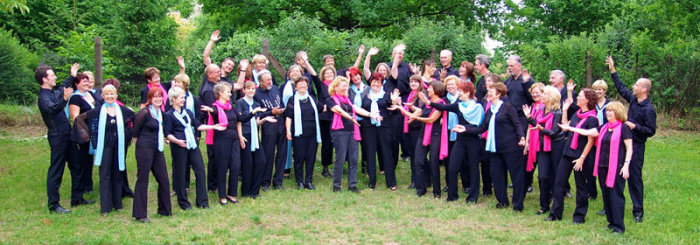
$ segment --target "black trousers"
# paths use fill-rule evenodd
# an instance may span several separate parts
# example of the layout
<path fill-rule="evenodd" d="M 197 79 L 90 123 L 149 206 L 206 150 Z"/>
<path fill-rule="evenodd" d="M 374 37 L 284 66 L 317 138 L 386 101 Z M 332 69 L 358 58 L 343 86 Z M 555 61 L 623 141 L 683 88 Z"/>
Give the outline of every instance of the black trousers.
<path fill-rule="evenodd" d="M 564 197 L 566 193 L 566 185 L 574 166 L 575 165 L 571 162 L 577 158 L 563 155 L 557 167 L 554 188 L 554 198 L 550 215 L 557 219 L 561 219 L 564 207 Z M 588 193 L 587 180 L 584 171 L 574 171 L 574 175 L 576 190 L 576 207 L 573 216 L 573 220 L 577 222 L 585 222 L 585 218 L 588 208 Z M 584 164 L 584 169 L 586 164 L 594 164 L 588 156 Z"/>
<path fill-rule="evenodd" d="M 537 163 L 535 161 L 533 171 L 529 172 L 525 171 L 524 174 L 524 180 L 525 188 L 531 187 L 533 182 L 534 174 L 535 171 L 537 167 Z M 523 130 L 523 135 L 527 135 L 527 131 L 529 126 L 527 119 L 524 115 L 519 113 L 519 117 L 518 118 L 520 123 Z M 527 162 L 527 157 L 522 156 L 524 157 L 520 157 L 520 161 L 522 162 L 523 166 L 526 166 Z M 527 192 L 524 193 L 527 194 Z"/>
<path fill-rule="evenodd" d="M 632 201 L 633 205 L 633 210 L 632 212 L 634 216 L 644 216 L 643 204 L 644 192 L 642 176 L 642 169 L 644 161 L 645 143 L 633 142 L 633 151 L 632 158 L 630 162 L 629 171 L 629 181 L 628 181 L 630 197 Z"/>
<path fill-rule="evenodd" d="M 137 219 L 146 218 L 147 214 L 149 174 L 152 172 L 155 179 L 158 184 L 157 198 L 158 202 L 158 214 L 168 216 L 172 214 L 171 210 L 170 189 L 166 163 L 163 152 L 159 152 L 155 147 L 136 147 L 135 152 L 137 163 L 137 178 L 134 195 L 132 216 Z"/>
<path fill-rule="evenodd" d="M 482 187 L 482 192 L 485 194 L 492 194 L 492 186 L 493 182 L 491 178 L 490 169 L 490 153 L 485 151 L 484 147 L 485 143 L 485 139 L 481 139 L 481 154 L 480 165 L 481 169 Z"/>
<path fill-rule="evenodd" d="M 463 159 L 464 163 L 460 165 L 460 169 L 456 170 L 459 175 L 462 182 L 462 188 L 466 190 L 466 189 L 470 187 L 470 169 L 466 158 Z M 449 170 L 449 165 L 451 160 L 452 154 L 450 154 L 442 160 L 440 160 L 440 165 L 443 165 L 445 169 L 445 176 L 446 184 L 449 188 L 450 184 L 449 181 L 451 181 L 448 175 L 449 173 L 448 168 Z M 452 150 L 457 140 L 453 141 L 448 141 L 448 152 L 452 152 Z"/>
<path fill-rule="evenodd" d="M 313 171 L 315 164 L 316 157 L 316 153 L 318 148 L 318 143 L 315 135 L 300 137 L 293 137 L 292 142 L 294 165 L 295 179 L 297 184 L 308 184 L 313 183 Z"/>
<path fill-rule="evenodd" d="M 598 177 L 605 211 L 607 220 L 611 228 L 620 230 L 624 232 L 625 230 L 624 220 L 625 204 L 624 190 L 625 186 L 625 180 L 620 174 L 621 165 L 619 163 L 616 173 L 615 182 L 613 187 L 609 187 L 605 184 L 609 168 L 607 167 L 598 167 Z M 630 177 L 631 179 L 631 172 Z"/>
<path fill-rule="evenodd" d="M 404 145 L 403 148 L 399 146 L 404 142 L 402 142 L 403 134 L 403 116 L 399 112 L 395 113 L 391 113 L 389 120 L 392 126 L 389 130 L 391 131 L 391 144 L 390 142 L 391 150 L 391 157 L 392 163 L 395 169 L 398 164 L 400 154 L 403 156 L 408 156 L 414 152 L 409 151 L 408 152 Z"/>
<path fill-rule="evenodd" d="M 247 141 L 245 149 L 240 150 L 242 180 L 241 187 L 241 192 L 242 196 L 255 196 L 259 195 L 259 191 L 262 183 L 265 164 L 265 153 L 261 146 L 252 153 L 251 150 L 252 139 L 250 134 L 243 134 Z"/>
<path fill-rule="evenodd" d="M 275 186 L 283 186 L 283 173 L 285 169 L 287 153 L 287 143 L 286 134 L 283 134 L 281 131 L 277 130 L 262 131 L 261 147 L 266 155 L 266 162 L 262 186 L 270 186 L 271 182 Z M 274 176 L 272 175 L 273 165 L 274 167 Z"/>
<path fill-rule="evenodd" d="M 479 162 L 481 158 L 481 154 L 483 147 L 481 144 L 481 140 L 475 135 L 459 135 L 450 153 L 450 159 L 447 170 L 447 175 L 448 195 L 447 200 L 457 200 L 459 197 L 458 193 L 457 176 L 459 172 L 464 177 L 465 172 L 469 174 L 467 185 L 470 187 L 466 201 L 470 202 L 474 202 L 478 201 L 480 180 L 479 175 Z M 468 169 L 467 172 L 463 169 Z"/>
<path fill-rule="evenodd" d="M 93 157 L 89 153 L 89 143 L 81 144 L 70 142 L 71 148 L 70 159 L 68 162 L 68 166 L 71 173 L 71 204 L 76 203 L 83 200 L 83 194 L 86 190 L 87 179 L 92 177 L 91 175 L 87 175 L 87 168 L 92 169 Z"/>
<path fill-rule="evenodd" d="M 185 189 L 186 185 L 185 180 L 188 173 L 186 170 L 186 164 L 190 162 L 195 175 L 196 199 L 196 205 L 199 207 L 208 207 L 208 197 L 206 191 L 206 182 L 202 156 L 199 148 L 189 150 L 173 144 L 171 144 L 172 167 L 173 175 L 173 185 L 176 193 L 179 206 L 183 209 L 191 208 L 191 204 L 188 200 L 187 193 Z"/>
<path fill-rule="evenodd" d="M 353 131 L 335 130 L 331 131 L 335 152 L 336 153 L 333 170 L 333 187 L 341 188 L 343 173 L 343 166 L 347 158 L 348 166 L 348 187 L 350 188 L 357 187 L 358 155 L 358 142 L 354 139 L 354 135 Z"/>
<path fill-rule="evenodd" d="M 587 159 L 587 161 L 591 160 L 590 164 L 584 164 L 583 168 L 584 174 L 584 176 L 586 180 L 586 184 L 587 192 L 589 197 L 597 198 L 598 193 L 597 190 L 597 180 L 595 176 L 593 176 L 594 163 L 594 159 L 596 150 L 596 148 L 594 145 L 591 150 L 592 154 L 588 155 L 592 158 L 591 159 Z"/>
<path fill-rule="evenodd" d="M 432 191 L 434 196 L 439 196 L 441 192 L 440 183 L 439 154 L 441 145 L 440 144 L 440 134 L 436 135 L 431 135 L 430 142 L 428 146 L 423 145 L 423 138 L 421 137 L 416 141 L 415 150 L 416 164 L 415 169 L 415 183 L 417 194 L 422 195 L 426 193 L 426 186 L 427 182 L 432 180 Z M 428 161 L 424 160 L 429 153 Z M 429 175 L 431 176 L 431 180 L 426 177 Z"/>
<path fill-rule="evenodd" d="M 408 155 L 410 158 L 411 182 L 412 184 L 416 184 L 416 178 L 415 180 L 416 172 L 416 154 L 415 156 L 416 150 L 416 143 L 422 135 L 422 131 L 419 129 L 409 129 L 409 133 L 402 133 L 402 137 L 401 144 L 405 145 L 406 149 L 409 153 Z M 424 155 L 424 161 L 427 161 L 425 157 Z"/>
<path fill-rule="evenodd" d="M 70 155 L 70 141 L 68 135 L 63 135 L 61 136 L 49 136 L 48 140 L 50 148 L 50 159 L 51 157 L 49 168 L 47 172 L 47 180 L 46 184 L 47 186 L 48 208 L 52 210 L 59 206 L 60 196 L 59 191 L 66 164 L 66 162 Z"/>
<path fill-rule="evenodd" d="M 208 160 L 207 165 L 207 189 L 211 191 L 212 191 L 216 190 L 218 186 L 217 175 L 217 171 L 215 155 L 214 145 L 210 145 L 208 144 L 206 145 L 207 151 L 207 156 Z"/>
<path fill-rule="evenodd" d="M 333 163 L 332 159 L 333 155 L 333 145 L 330 133 L 331 121 L 319 120 L 319 124 L 321 135 L 321 141 L 322 139 L 321 148 L 321 160 L 322 166 L 327 167 Z"/>
<path fill-rule="evenodd" d="M 214 146 L 216 159 L 218 186 L 218 195 L 220 199 L 227 198 L 227 195 L 235 197 L 238 192 L 238 180 L 240 169 L 240 143 L 238 139 L 231 139 L 221 138 L 219 139 L 215 139 Z"/>
<path fill-rule="evenodd" d="M 389 188 L 396 186 L 396 180 L 395 167 L 392 155 L 393 150 L 391 145 L 393 140 L 390 128 L 384 127 L 369 126 L 364 129 L 362 137 L 363 145 L 366 146 L 369 178 L 369 184 L 370 188 L 374 188 L 376 185 L 376 172 L 377 160 L 379 160 L 380 170 L 383 163 L 384 165 L 386 186 Z"/>
<path fill-rule="evenodd" d="M 495 196 L 498 202 L 507 205 L 509 204 L 507 194 L 507 171 L 510 175 L 511 181 L 513 185 L 513 194 L 512 201 L 514 210 L 524 210 L 523 202 L 525 195 L 525 184 L 524 180 L 525 164 L 523 164 L 521 159 L 522 153 L 520 150 L 515 152 L 499 153 L 490 153 L 491 168 L 490 169 L 494 187 Z"/>
<path fill-rule="evenodd" d="M 550 204 L 552 200 L 556 173 L 564 148 L 565 140 L 551 141 L 551 151 L 547 152 L 541 151 L 537 153 L 537 162 L 539 162 L 538 175 L 540 194 L 540 210 L 546 211 L 550 210 Z"/>
<path fill-rule="evenodd" d="M 116 144 L 105 144 L 103 154 L 101 165 L 99 168 L 100 186 L 100 198 L 101 212 L 106 213 L 115 210 L 123 209 L 122 199 L 123 183 L 122 173 L 119 169 L 118 165 L 118 149 L 116 148 Z"/>

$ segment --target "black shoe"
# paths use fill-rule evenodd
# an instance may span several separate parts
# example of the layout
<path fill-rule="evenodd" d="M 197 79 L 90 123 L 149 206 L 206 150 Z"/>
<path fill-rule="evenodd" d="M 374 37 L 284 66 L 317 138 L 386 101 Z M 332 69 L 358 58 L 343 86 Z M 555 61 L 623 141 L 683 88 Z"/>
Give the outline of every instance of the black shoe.
<path fill-rule="evenodd" d="M 192 210 L 192 207 L 190 206 L 186 207 L 182 208 L 182 207 L 180 208 L 186 211 L 189 210 Z"/>
<path fill-rule="evenodd" d="M 268 191 L 269 190 L 269 186 L 262 186 L 261 190 L 262 188 L 262 191 Z"/>
<path fill-rule="evenodd" d="M 66 214 L 71 213 L 71 210 L 66 209 L 59 205 L 58 204 L 55 208 L 48 210 L 51 212 L 53 212 L 61 214 Z"/>
<path fill-rule="evenodd" d="M 434 199 L 440 199 L 441 197 L 442 196 L 438 194 L 434 194 Z"/>
<path fill-rule="evenodd" d="M 151 221 L 147 218 L 138 218 L 136 219 L 138 222 L 145 223 L 150 223 Z"/>
<path fill-rule="evenodd" d="M 254 195 L 250 195 L 249 198 L 254 199 L 255 199 L 259 196 L 256 194 L 252 194 Z"/>
<path fill-rule="evenodd" d="M 464 188 L 463 190 L 463 194 L 468 194 L 470 190 L 470 188 Z"/>
<path fill-rule="evenodd" d="M 298 183 L 297 186 L 298 191 L 299 190 L 303 190 L 305 187 L 303 183 Z"/>
<path fill-rule="evenodd" d="M 534 214 L 539 215 L 541 215 L 546 213 L 548 211 L 546 210 L 539 210 Z"/>
<path fill-rule="evenodd" d="M 617 228 L 613 228 L 613 229 L 612 233 L 617 234 L 622 234 L 625 232 L 622 230 Z"/>
<path fill-rule="evenodd" d="M 333 187 L 333 192 L 340 192 L 341 190 L 341 188 L 339 187 Z"/>
<path fill-rule="evenodd" d="M 442 192 L 448 192 L 448 186 L 445 186 L 442 190 Z"/>
<path fill-rule="evenodd" d="M 519 209 L 513 208 L 513 211 L 517 213 L 521 213 L 523 210 L 524 209 Z"/>
<path fill-rule="evenodd" d="M 448 198 L 444 201 L 446 202 L 450 203 L 448 202 L 454 202 L 458 200 L 456 199 L 452 199 Z"/>
<path fill-rule="evenodd" d="M 487 197 L 491 195 L 493 193 L 491 192 L 484 192 L 483 195 L 485 197 Z"/>
<path fill-rule="evenodd" d="M 96 202 L 91 200 L 82 199 L 82 200 L 75 202 L 71 202 L 71 207 L 74 207 L 82 205 L 88 205 L 93 204 Z"/>
<path fill-rule="evenodd" d="M 613 228 L 612 224 L 608 224 L 607 227 L 607 229 L 612 230 Z"/>
<path fill-rule="evenodd" d="M 634 218 L 634 222 L 637 223 L 641 223 L 643 220 L 643 216 L 639 215 L 641 216 L 635 216 Z"/>
<path fill-rule="evenodd" d="M 285 187 L 281 185 L 277 186 L 273 186 L 273 188 L 271 189 L 276 190 L 285 190 Z"/>
<path fill-rule="evenodd" d="M 510 204 L 503 203 L 499 203 L 494 206 L 498 209 L 502 209 L 508 207 L 509 205 Z"/>
<path fill-rule="evenodd" d="M 466 205 L 475 204 L 478 202 L 476 200 L 472 200 L 466 199 L 465 201 Z"/>
<path fill-rule="evenodd" d="M 221 200 L 220 199 L 219 203 L 221 206 L 225 206 L 228 205 L 228 202 L 225 202 Z"/>
<path fill-rule="evenodd" d="M 555 221 L 559 219 L 553 217 L 551 214 L 550 217 L 549 215 L 546 219 L 545 217 L 545 221 Z"/>
<path fill-rule="evenodd" d="M 360 193 L 360 190 L 356 187 L 349 187 L 349 190 L 352 192 L 356 193 Z"/>
<path fill-rule="evenodd" d="M 592 200 L 596 200 L 597 198 L 597 196 L 589 196 L 589 199 Z"/>
<path fill-rule="evenodd" d="M 372 190 L 373 190 L 377 187 L 374 185 L 369 185 L 369 189 Z"/>
<path fill-rule="evenodd" d="M 324 177 L 328 177 L 328 178 L 332 177 L 332 174 L 329 172 L 328 167 L 324 167 L 322 172 L 322 176 Z"/>
<path fill-rule="evenodd" d="M 527 192 L 529 193 L 533 192 L 533 188 L 534 187 L 530 186 L 527 188 Z"/>
<path fill-rule="evenodd" d="M 211 208 L 207 205 L 201 205 L 203 206 L 199 206 L 199 208 L 203 209 L 207 209 Z"/>
<path fill-rule="evenodd" d="M 403 160 L 405 162 L 409 162 L 410 160 L 410 158 L 408 157 L 403 157 L 402 161 Z"/>
<path fill-rule="evenodd" d="M 574 220 L 573 223 L 576 224 L 581 224 L 585 223 L 585 220 Z"/>
<path fill-rule="evenodd" d="M 411 183 L 408 188 L 411 189 L 415 189 L 415 184 L 413 183 Z"/>
<path fill-rule="evenodd" d="M 604 209 L 595 213 L 598 215 L 604 216 L 606 213 L 606 212 Z"/>
<path fill-rule="evenodd" d="M 306 189 L 310 190 L 314 190 L 316 189 L 314 185 L 311 183 L 307 183 L 305 186 Z"/>

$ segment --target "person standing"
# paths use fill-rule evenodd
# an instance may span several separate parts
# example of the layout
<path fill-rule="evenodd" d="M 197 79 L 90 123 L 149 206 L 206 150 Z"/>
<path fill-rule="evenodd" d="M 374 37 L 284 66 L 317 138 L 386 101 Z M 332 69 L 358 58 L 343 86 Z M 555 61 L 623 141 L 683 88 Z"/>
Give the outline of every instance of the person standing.
<path fill-rule="evenodd" d="M 453 57 L 453 52 L 447 49 L 443 49 L 440 53 L 439 57 L 441 65 L 440 69 L 435 70 L 432 74 L 432 77 L 437 80 L 440 81 L 444 80 L 447 76 L 453 75 L 459 77 L 459 69 L 455 69 L 451 64 Z"/>
<path fill-rule="evenodd" d="M 242 177 L 241 192 L 242 196 L 247 196 L 253 199 L 257 198 L 262 183 L 266 157 L 263 150 L 260 146 L 260 140 L 258 127 L 267 121 L 276 122 L 271 115 L 263 119 L 258 117 L 259 113 L 267 110 L 254 101 L 256 87 L 254 82 L 250 81 L 245 83 L 243 91 L 244 96 L 236 102 L 236 111 L 238 112 L 239 120 L 237 127 L 241 149 L 241 179 Z"/>
<path fill-rule="evenodd" d="M 508 71 L 511 76 L 507 78 L 504 82 L 508 89 L 507 100 L 516 110 L 521 126 L 521 130 L 523 130 L 523 135 L 528 127 L 528 123 L 522 109 L 522 105 L 531 105 L 534 101 L 529 92 L 530 87 L 535 83 L 527 70 L 522 70 L 522 64 L 520 56 L 516 55 L 512 55 L 508 57 L 507 62 Z M 531 192 L 533 190 L 532 185 L 532 178 L 528 178 L 529 175 L 526 175 L 525 183 L 527 192 Z M 526 159 L 521 156 L 519 160 L 524 164 L 526 164 Z"/>
<path fill-rule="evenodd" d="M 282 93 L 278 87 L 273 83 L 272 74 L 267 70 L 261 70 L 258 74 L 260 83 L 255 93 L 254 100 L 264 108 L 268 110 L 260 115 L 262 117 L 273 116 L 277 123 L 266 123 L 261 126 L 261 147 L 266 154 L 265 169 L 263 175 L 262 190 L 267 191 L 271 184 L 273 189 L 284 189 L 283 182 L 283 173 L 285 168 L 287 153 L 287 141 L 285 135 L 284 120 L 282 120 L 282 116 L 285 110 L 282 100 Z M 273 177 L 273 169 L 275 170 Z"/>
<path fill-rule="evenodd" d="M 306 77 L 299 77 L 294 81 L 295 93 L 292 98 L 288 101 L 285 112 L 285 124 L 287 140 L 292 143 L 294 162 L 294 173 L 298 189 L 316 190 L 313 184 L 313 173 L 318 145 L 321 141 L 321 130 L 319 122 L 319 108 L 323 107 L 308 93 L 309 82 Z"/>
<path fill-rule="evenodd" d="M 644 161 L 645 145 L 646 141 L 655 134 L 656 126 L 656 114 L 649 96 L 650 91 L 653 83 L 647 78 L 641 78 L 637 80 L 630 91 L 619 77 L 615 69 L 613 58 L 609 56 L 606 61 L 612 74 L 611 75 L 618 93 L 629 103 L 629 108 L 627 116 L 628 120 L 623 123 L 632 130 L 633 142 L 633 152 L 630 164 L 630 177 L 628 182 L 630 195 L 633 205 L 633 211 L 634 221 L 638 223 L 642 221 L 644 215 L 643 202 L 644 195 L 643 190 L 642 169 Z"/>
<path fill-rule="evenodd" d="M 84 199 L 83 195 L 87 190 L 91 190 L 92 169 L 94 150 L 88 142 L 80 143 L 72 142 L 69 164 L 69 169 L 71 170 L 72 184 L 72 188 L 77 189 L 72 191 L 71 200 L 71 207 L 87 204 L 93 204 L 94 201 Z M 94 93 L 89 90 L 90 85 L 88 76 L 84 73 L 78 73 L 73 84 L 74 92 L 71 96 L 66 107 L 66 115 L 70 117 L 70 121 L 74 121 L 79 114 L 84 113 L 100 105 Z"/>
<path fill-rule="evenodd" d="M 41 113 L 42 118 L 47 128 L 47 137 L 50 148 L 50 163 L 47 175 L 47 187 L 48 207 L 49 211 L 60 213 L 70 213 L 71 211 L 62 207 L 59 202 L 60 200 L 59 188 L 61 184 L 63 175 L 70 151 L 70 139 L 71 127 L 64 110 L 68 100 L 74 91 L 72 85 L 80 65 L 76 62 L 71 68 L 70 76 L 65 80 L 59 88 L 56 88 L 56 75 L 50 66 L 45 65 L 41 65 L 35 69 L 35 79 L 41 88 L 38 97 L 38 107 Z"/>

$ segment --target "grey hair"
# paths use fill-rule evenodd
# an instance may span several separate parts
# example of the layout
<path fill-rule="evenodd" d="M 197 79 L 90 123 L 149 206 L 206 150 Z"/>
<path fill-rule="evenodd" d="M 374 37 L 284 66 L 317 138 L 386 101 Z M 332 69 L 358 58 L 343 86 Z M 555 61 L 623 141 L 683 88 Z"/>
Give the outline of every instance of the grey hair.
<path fill-rule="evenodd" d="M 480 54 L 476 56 L 476 61 L 477 59 L 480 63 L 485 65 L 487 69 L 490 65 L 491 61 L 490 57 L 484 54 Z"/>
<path fill-rule="evenodd" d="M 219 99 L 220 96 L 223 91 L 228 90 L 230 91 L 232 88 L 231 84 L 230 84 L 227 82 L 219 82 L 214 86 L 213 91 L 216 99 Z"/>
<path fill-rule="evenodd" d="M 451 50 L 447 49 L 442 49 L 440 53 L 442 54 L 443 52 L 447 54 L 447 55 L 451 57 L 453 56 L 453 52 Z"/>
<path fill-rule="evenodd" d="M 173 86 L 172 88 L 168 90 L 168 98 L 171 105 L 174 104 L 175 99 L 180 96 L 185 94 L 184 90 L 182 88 Z"/>
<path fill-rule="evenodd" d="M 564 72 L 560 70 L 556 69 L 558 70 L 553 70 L 552 69 L 551 74 L 554 74 L 558 76 L 562 77 L 562 80 L 565 80 L 566 76 Z"/>
<path fill-rule="evenodd" d="M 508 61 L 512 60 L 517 62 L 518 64 L 522 64 L 521 59 L 522 58 L 518 55 L 510 55 L 507 59 Z"/>
<path fill-rule="evenodd" d="M 265 69 L 263 71 L 262 69 L 259 73 L 258 71 L 258 81 L 262 80 L 262 76 L 266 74 L 270 75 L 271 76 L 272 76 L 271 72 L 269 70 Z"/>

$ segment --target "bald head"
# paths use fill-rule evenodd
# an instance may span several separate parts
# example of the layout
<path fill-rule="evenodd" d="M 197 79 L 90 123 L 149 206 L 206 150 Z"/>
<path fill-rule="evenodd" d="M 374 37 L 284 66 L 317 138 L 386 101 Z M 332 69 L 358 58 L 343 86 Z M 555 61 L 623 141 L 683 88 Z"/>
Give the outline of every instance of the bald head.
<path fill-rule="evenodd" d="M 211 63 L 205 69 L 205 76 L 206 74 L 208 80 L 212 82 L 217 82 L 220 80 L 221 76 L 221 71 L 218 65 Z"/>

